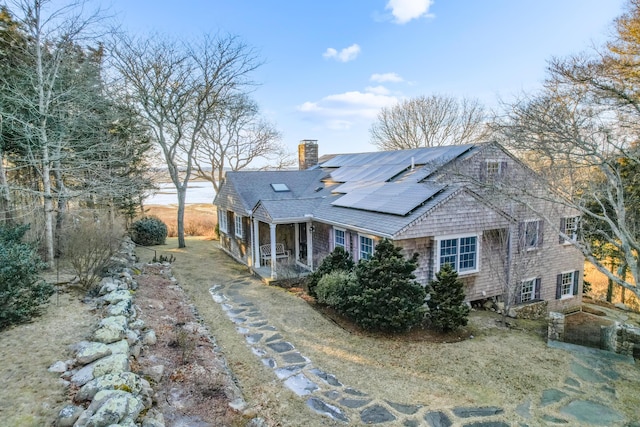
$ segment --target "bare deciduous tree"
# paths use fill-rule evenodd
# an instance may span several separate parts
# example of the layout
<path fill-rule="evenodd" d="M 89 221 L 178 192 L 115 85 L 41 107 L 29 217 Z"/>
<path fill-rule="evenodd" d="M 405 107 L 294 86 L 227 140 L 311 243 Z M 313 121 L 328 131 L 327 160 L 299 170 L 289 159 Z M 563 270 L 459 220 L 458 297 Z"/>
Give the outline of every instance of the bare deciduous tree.
<path fill-rule="evenodd" d="M 194 160 L 197 170 L 197 177 L 210 181 L 216 193 L 227 169 L 235 171 L 243 169 L 259 158 L 268 160 L 281 162 L 276 168 L 285 167 L 291 163 L 285 149 L 279 143 L 281 137 L 280 133 L 272 124 L 260 117 L 258 105 L 245 94 L 241 93 L 230 97 L 215 111 L 211 114 L 209 119 L 203 128 L 202 136 L 196 147 L 196 153 Z"/>
<path fill-rule="evenodd" d="M 205 128 L 230 98 L 244 92 L 251 84 L 249 76 L 260 64 L 254 51 L 234 36 L 205 36 L 200 44 L 188 44 L 155 36 L 145 39 L 137 39 L 122 35 L 113 49 L 113 64 L 122 77 L 123 90 L 127 91 L 140 116 L 150 128 L 164 158 L 170 178 L 176 189 L 178 197 L 178 209 L 177 218 L 179 247 L 185 247 L 184 230 L 184 213 L 187 188 L 193 173 L 197 147 L 206 142 Z"/>
<path fill-rule="evenodd" d="M 640 37 L 634 29 L 640 27 L 640 1 L 630 0 L 628 12 L 617 20 L 618 38 L 593 56 L 581 55 L 551 61 L 545 88 L 540 94 L 524 98 L 510 105 L 504 118 L 496 121 L 495 128 L 506 144 L 524 155 L 525 159 L 536 160 L 530 163 L 559 195 L 554 200 L 582 215 L 582 233 L 569 236 L 566 230 L 558 230 L 560 235 L 579 249 L 593 265 L 615 283 L 640 297 L 640 268 L 638 261 L 640 250 L 640 206 L 630 170 L 640 170 L 640 151 L 638 147 L 640 115 L 640 81 L 633 65 L 638 57 L 629 53 L 640 49 Z M 599 257 L 602 245 L 609 245 L 617 256 L 630 274 L 631 280 L 610 270 L 608 260 Z M 510 188 L 512 194 L 532 194 L 526 183 L 521 183 L 520 188 Z M 550 224 L 557 230 L 557 218 L 547 218 Z"/>
<path fill-rule="evenodd" d="M 421 96 L 405 100 L 393 106 L 384 108 L 378 113 L 377 122 L 372 125 L 370 129 L 371 142 L 380 150 L 396 150 L 438 146 L 464 144 L 484 141 L 488 136 L 484 109 L 477 100 L 464 99 L 460 101 L 453 97 L 437 95 Z"/>

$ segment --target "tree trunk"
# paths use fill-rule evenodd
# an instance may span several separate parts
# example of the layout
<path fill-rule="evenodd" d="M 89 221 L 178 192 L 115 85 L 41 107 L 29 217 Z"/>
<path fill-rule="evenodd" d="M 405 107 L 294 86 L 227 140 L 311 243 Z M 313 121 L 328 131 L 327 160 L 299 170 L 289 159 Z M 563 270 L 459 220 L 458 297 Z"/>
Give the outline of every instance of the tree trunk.
<path fill-rule="evenodd" d="M 608 278 L 608 284 L 606 297 L 606 301 L 610 303 L 612 302 L 614 285 L 612 278 Z M 614 269 L 615 267 L 612 261 L 610 264 L 610 270 L 612 274 L 614 273 Z"/>
<path fill-rule="evenodd" d="M 54 238 L 57 245 L 55 252 L 57 256 L 61 255 L 60 241 L 67 211 L 69 198 L 62 177 L 60 166 L 58 163 L 55 168 L 54 173 L 58 195 L 56 222 Z"/>
<path fill-rule="evenodd" d="M 54 259 L 54 225 L 53 227 L 54 219 L 53 220 L 54 209 L 53 198 L 51 188 L 50 168 L 48 162 L 48 150 L 45 144 L 43 148 L 42 185 L 43 183 L 44 212 L 45 230 L 44 236 L 45 254 L 45 261 L 50 268 Z"/>
<path fill-rule="evenodd" d="M 187 188 L 185 184 L 181 186 L 177 187 L 178 204 L 177 221 L 178 247 L 182 248 L 186 247 L 184 233 L 184 216 L 185 210 L 186 192 Z"/>
<path fill-rule="evenodd" d="M 0 216 L 1 214 L 0 221 L 7 223 L 11 222 L 13 217 L 12 212 L 12 206 L 11 195 L 8 183 L 4 161 L 4 151 L 0 150 Z"/>

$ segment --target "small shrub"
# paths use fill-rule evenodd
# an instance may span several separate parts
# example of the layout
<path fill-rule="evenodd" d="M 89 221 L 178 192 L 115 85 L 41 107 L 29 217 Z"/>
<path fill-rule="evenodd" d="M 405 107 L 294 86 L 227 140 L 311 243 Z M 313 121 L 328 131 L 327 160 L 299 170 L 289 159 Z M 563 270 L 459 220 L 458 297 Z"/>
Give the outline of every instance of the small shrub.
<path fill-rule="evenodd" d="M 431 298 L 426 302 L 429 308 L 429 312 L 428 316 L 431 323 L 436 329 L 445 332 L 454 330 L 461 326 L 465 326 L 468 321 L 469 308 L 464 301 L 465 297 L 464 289 L 464 285 L 458 278 L 458 274 L 450 264 L 445 264 L 436 275 L 436 279 L 431 282 L 426 288 Z"/>
<path fill-rule="evenodd" d="M 159 258 L 154 255 L 152 262 L 157 263 L 163 263 L 168 262 L 166 263 L 172 264 L 175 260 L 175 259 L 174 255 L 166 256 L 161 254 Z"/>
<path fill-rule="evenodd" d="M 47 302 L 54 291 L 53 287 L 39 278 L 38 274 L 45 266 L 32 246 L 22 242 L 22 238 L 28 229 L 28 225 L 14 227 L 0 226 L 0 308 L 0 331 L 10 325 L 25 322 L 38 315 L 43 304 Z"/>
<path fill-rule="evenodd" d="M 317 297 L 316 288 L 321 278 L 325 275 L 335 271 L 351 271 L 355 266 L 350 254 L 341 247 L 336 247 L 328 256 L 323 259 L 317 270 L 308 276 L 306 282 L 308 294 L 314 297 Z"/>
<path fill-rule="evenodd" d="M 347 296 L 356 292 L 354 288 L 357 288 L 357 279 L 354 273 L 347 272 L 342 270 L 337 270 L 325 275 L 320 279 L 316 288 L 317 302 L 328 305 L 340 311 L 343 307 L 348 298 Z"/>
<path fill-rule="evenodd" d="M 165 243 L 168 232 L 166 224 L 156 217 L 144 217 L 132 223 L 130 231 L 132 240 L 137 244 L 145 246 L 161 245 Z"/>
<path fill-rule="evenodd" d="M 81 287 L 85 290 L 89 290 L 96 285 L 103 273 L 110 267 L 112 256 L 117 253 L 124 230 L 119 224 L 113 224 L 104 218 L 92 216 L 88 218 L 76 218 L 70 226 L 65 231 L 62 236 L 62 248 L 65 259 L 67 259 L 75 273 L 79 277 Z"/>

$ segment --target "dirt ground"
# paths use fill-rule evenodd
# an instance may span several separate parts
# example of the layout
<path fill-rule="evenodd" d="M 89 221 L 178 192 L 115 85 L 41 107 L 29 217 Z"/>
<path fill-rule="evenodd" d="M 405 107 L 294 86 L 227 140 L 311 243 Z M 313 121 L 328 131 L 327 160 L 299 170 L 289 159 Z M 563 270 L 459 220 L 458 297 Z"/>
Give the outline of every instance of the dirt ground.
<path fill-rule="evenodd" d="M 545 322 L 519 321 L 510 329 L 499 327 L 495 313 L 478 311 L 472 312 L 469 326 L 458 334 L 439 339 L 428 331 L 415 331 L 410 334 L 390 336 L 364 333 L 313 307 L 297 293 L 256 283 L 247 289 L 247 296 L 289 342 L 317 366 L 333 374 L 343 382 L 376 398 L 440 408 L 493 405 L 511 409 L 528 399 L 538 399 L 545 389 L 561 386 L 570 371 L 570 356 L 564 351 L 547 348 L 544 337 Z M 286 388 L 270 369 L 260 362 L 219 305 L 213 302 L 208 290 L 213 284 L 223 284 L 231 278 L 247 275 L 246 268 L 233 262 L 217 248 L 217 241 L 196 237 L 187 239 L 187 248 L 177 249 L 176 239 L 169 239 L 166 245 L 157 247 L 158 253 L 176 257 L 172 267 L 179 286 L 172 283 L 159 271 L 148 269 L 138 279 L 140 287 L 135 297 L 144 321 L 158 333 L 158 344 L 143 353 L 136 368 L 142 372 L 155 364 L 166 365 L 165 377 L 156 387 L 168 420 L 202 420 L 214 425 L 243 427 L 252 416 L 262 417 L 269 426 L 323 426 L 336 424 L 329 419 L 313 413 L 300 398 Z M 74 292 L 64 292 L 54 297 L 41 318 L 31 323 L 0 332 L 0 424 L 15 426 L 49 426 L 67 397 L 55 374 L 47 372 L 47 367 L 56 361 L 68 359 L 67 346 L 88 336 L 97 318 Z M 635 414 L 640 403 L 634 383 L 621 378 L 614 384 L 620 397 L 617 409 L 628 415 Z M 213 348 L 224 357 L 248 404 L 244 416 L 228 408 L 234 394 L 225 375 L 226 366 L 214 353 Z M 638 378 L 638 367 L 629 366 L 631 376 Z M 148 262 L 153 254 L 139 253 Z M 209 332 L 213 337 L 213 343 L 206 337 Z M 206 331 L 197 328 L 200 321 Z"/>

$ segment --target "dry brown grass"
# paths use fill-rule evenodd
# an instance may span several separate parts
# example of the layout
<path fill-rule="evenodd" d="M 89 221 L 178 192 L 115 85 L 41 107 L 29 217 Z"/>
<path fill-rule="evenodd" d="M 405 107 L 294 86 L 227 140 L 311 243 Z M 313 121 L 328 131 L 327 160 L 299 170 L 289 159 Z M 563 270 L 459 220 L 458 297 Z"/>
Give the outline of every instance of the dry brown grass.
<path fill-rule="evenodd" d="M 585 261 L 585 278 L 591 285 L 589 296 L 596 300 L 606 300 L 608 281 L 607 277 L 596 269 L 591 263 Z M 612 297 L 612 303 L 622 302 L 636 312 L 640 312 L 640 301 L 631 291 L 625 290 L 619 286 L 614 285 L 614 291 Z"/>
<path fill-rule="evenodd" d="M 77 295 L 68 293 L 54 295 L 42 316 L 29 323 L 10 328 L 0 333 L 0 406 L 0 424 L 4 426 L 25 427 L 51 425 L 59 411 L 66 402 L 66 392 L 60 382 L 59 374 L 47 372 L 48 367 L 55 362 L 69 358 L 67 347 L 71 344 L 86 338 L 96 320 L 89 310 L 89 306 L 81 303 Z"/>
<path fill-rule="evenodd" d="M 334 374 L 343 383 L 366 392 L 375 398 L 410 404 L 421 404 L 436 408 L 476 405 L 497 405 L 512 409 L 527 399 L 538 399 L 546 388 L 562 388 L 565 378 L 571 375 L 571 356 L 564 351 L 548 348 L 544 338 L 537 331 L 544 328 L 544 323 L 524 323 L 513 329 L 497 328 L 495 312 L 472 312 L 470 326 L 475 338 L 455 343 L 437 343 L 417 339 L 413 336 L 384 337 L 345 330 L 314 309 L 300 297 L 280 288 L 266 286 L 256 281 L 242 290 L 243 297 L 253 302 L 285 339 L 292 342 L 300 352 L 311 359 L 315 366 Z M 247 268 L 233 262 L 219 250 L 217 241 L 200 238 L 190 238 L 185 249 L 177 249 L 175 240 L 167 240 L 167 253 L 175 254 L 174 273 L 221 346 L 250 403 L 271 421 L 280 421 L 282 425 L 326 425 L 326 418 L 316 417 L 304 406 L 304 399 L 298 398 L 286 389 L 269 368 L 262 365 L 220 307 L 212 301 L 207 289 L 214 284 L 223 284 L 232 277 L 247 273 Z M 640 401 L 632 395 L 626 397 L 628 405 L 622 409 L 627 415 L 635 413 L 635 407 Z"/>
<path fill-rule="evenodd" d="M 209 204 L 192 204 L 185 207 L 185 236 L 194 236 L 217 237 L 215 233 L 215 227 L 217 223 L 217 216 L 215 208 Z M 155 216 L 162 220 L 167 226 L 168 230 L 168 237 L 177 237 L 177 205 L 164 206 L 156 205 L 150 205 L 145 208 L 145 215 L 150 216 Z"/>

